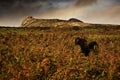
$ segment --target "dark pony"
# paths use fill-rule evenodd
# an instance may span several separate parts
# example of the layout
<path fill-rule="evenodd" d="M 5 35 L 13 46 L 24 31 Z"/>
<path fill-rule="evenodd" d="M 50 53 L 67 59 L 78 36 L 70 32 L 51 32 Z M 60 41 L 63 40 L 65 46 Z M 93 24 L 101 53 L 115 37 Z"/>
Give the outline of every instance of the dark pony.
<path fill-rule="evenodd" d="M 95 47 L 99 48 L 98 47 L 98 46 L 97 42 L 93 41 L 88 44 L 87 45 L 87 41 L 85 39 L 77 37 L 75 40 L 75 45 L 79 45 L 81 48 L 82 54 L 83 52 L 85 56 L 89 56 L 90 51 L 94 51 L 95 53 L 99 52 L 95 50 Z"/>

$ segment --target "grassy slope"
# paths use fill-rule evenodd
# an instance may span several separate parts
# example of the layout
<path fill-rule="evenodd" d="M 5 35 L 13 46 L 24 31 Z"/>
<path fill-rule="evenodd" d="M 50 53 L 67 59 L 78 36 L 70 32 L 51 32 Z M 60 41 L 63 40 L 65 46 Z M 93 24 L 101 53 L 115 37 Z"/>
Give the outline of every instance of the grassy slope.
<path fill-rule="evenodd" d="M 75 27 L 71 28 L 51 28 L 45 27 L 47 28 L 0 28 L 0 79 L 3 80 L 39 80 L 43 79 L 62 80 L 89 80 L 93 79 L 98 80 L 119 80 L 120 78 L 120 28 L 104 27 L 99 27 L 99 29 L 96 27 L 79 28 L 79 29 Z M 92 51 L 90 56 L 86 57 L 80 52 L 80 48 L 74 44 L 74 38 L 79 36 L 80 37 L 86 38 L 89 42 L 94 40 L 98 42 L 100 50 L 99 54 L 95 56 L 93 52 Z M 50 64 L 45 66 L 45 68 L 41 66 L 41 62 L 46 58 L 50 59 Z"/>

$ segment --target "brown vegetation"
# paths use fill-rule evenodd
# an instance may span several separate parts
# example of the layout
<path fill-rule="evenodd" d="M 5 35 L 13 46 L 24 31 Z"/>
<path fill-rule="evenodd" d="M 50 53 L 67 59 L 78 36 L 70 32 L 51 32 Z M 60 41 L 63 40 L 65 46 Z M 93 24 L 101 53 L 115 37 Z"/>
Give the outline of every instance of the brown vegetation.
<path fill-rule="evenodd" d="M 0 79 L 3 80 L 93 80 L 119 80 L 120 78 L 120 28 L 118 27 L 114 27 L 110 26 L 106 27 L 97 27 L 93 25 L 93 27 L 78 27 L 78 26 L 58 28 L 41 27 L 33 28 L 7 28 L 1 27 L 0 30 Z M 87 39 L 88 43 L 92 41 L 96 41 L 99 45 L 99 49 L 100 51 L 98 55 L 94 55 L 94 53 L 90 51 L 90 55 L 86 58 L 82 53 L 81 55 L 81 50 L 78 45 L 76 47 L 74 41 L 76 37 L 79 37 Z"/>

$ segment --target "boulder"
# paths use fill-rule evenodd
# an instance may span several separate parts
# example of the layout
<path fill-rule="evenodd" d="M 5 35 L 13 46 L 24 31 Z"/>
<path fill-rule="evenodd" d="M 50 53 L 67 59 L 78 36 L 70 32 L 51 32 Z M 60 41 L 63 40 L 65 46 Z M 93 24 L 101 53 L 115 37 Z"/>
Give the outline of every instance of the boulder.
<path fill-rule="evenodd" d="M 72 22 L 84 22 L 79 20 L 80 19 L 72 18 L 71 18 L 67 21 Z"/>

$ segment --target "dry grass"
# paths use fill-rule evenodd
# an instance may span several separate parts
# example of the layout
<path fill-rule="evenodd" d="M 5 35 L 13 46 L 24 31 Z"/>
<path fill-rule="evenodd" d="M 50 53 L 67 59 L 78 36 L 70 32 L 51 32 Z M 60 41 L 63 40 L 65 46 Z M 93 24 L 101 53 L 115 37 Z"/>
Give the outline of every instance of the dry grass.
<path fill-rule="evenodd" d="M 107 31 L 103 28 L 98 29 L 96 28 L 92 29 L 92 27 L 90 28 L 79 28 L 79 30 L 78 30 L 71 28 L 0 28 L 0 79 L 3 80 L 119 80 L 120 78 L 120 29 L 108 29 Z M 94 54 L 95 53 L 91 52 L 89 57 L 85 57 L 80 51 L 80 47 L 75 45 L 74 41 L 76 37 L 80 37 L 85 38 L 89 41 L 91 41 L 96 40 L 99 45 L 99 49 L 100 51 L 98 55 L 94 55 Z"/>

